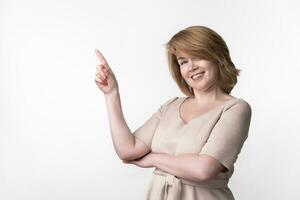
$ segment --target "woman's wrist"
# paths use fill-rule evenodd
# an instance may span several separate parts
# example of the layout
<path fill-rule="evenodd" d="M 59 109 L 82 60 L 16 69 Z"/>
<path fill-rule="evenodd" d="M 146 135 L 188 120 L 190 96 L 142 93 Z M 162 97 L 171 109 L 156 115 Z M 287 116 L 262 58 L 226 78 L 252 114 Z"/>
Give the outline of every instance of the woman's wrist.
<path fill-rule="evenodd" d="M 113 90 L 109 93 L 104 95 L 106 100 L 110 100 L 111 99 L 119 96 L 119 92 L 118 88 L 117 88 Z"/>

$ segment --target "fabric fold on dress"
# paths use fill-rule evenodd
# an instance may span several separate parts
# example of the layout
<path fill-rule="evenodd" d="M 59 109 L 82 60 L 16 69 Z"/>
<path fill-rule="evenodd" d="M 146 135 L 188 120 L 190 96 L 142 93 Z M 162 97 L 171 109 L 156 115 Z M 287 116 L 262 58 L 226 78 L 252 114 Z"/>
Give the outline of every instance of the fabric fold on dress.
<path fill-rule="evenodd" d="M 159 193 L 161 197 L 159 200 L 182 200 L 181 195 L 182 185 L 186 185 L 198 187 L 205 187 L 211 189 L 223 188 L 228 186 L 229 179 L 216 179 L 203 182 L 196 182 L 181 178 L 179 178 L 175 176 L 157 168 L 152 172 L 156 175 L 158 175 L 164 177 L 164 184 L 162 184 L 161 192 L 159 192 Z"/>

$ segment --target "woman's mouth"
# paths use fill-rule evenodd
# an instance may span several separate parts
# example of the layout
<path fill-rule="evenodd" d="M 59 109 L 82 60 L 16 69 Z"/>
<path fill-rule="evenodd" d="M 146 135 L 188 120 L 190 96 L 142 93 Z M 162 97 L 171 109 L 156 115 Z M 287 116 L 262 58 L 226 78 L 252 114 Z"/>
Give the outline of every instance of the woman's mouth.
<path fill-rule="evenodd" d="M 190 77 L 194 80 L 196 80 L 202 77 L 205 72 L 202 72 L 195 74 Z"/>

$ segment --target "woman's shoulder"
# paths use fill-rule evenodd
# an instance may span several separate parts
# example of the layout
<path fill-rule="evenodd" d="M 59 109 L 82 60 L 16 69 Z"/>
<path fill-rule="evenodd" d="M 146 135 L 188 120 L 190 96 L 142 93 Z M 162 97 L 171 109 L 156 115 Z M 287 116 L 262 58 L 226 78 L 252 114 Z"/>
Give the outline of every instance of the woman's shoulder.
<path fill-rule="evenodd" d="M 176 96 L 175 97 L 169 98 L 168 99 L 164 101 L 163 106 L 167 106 L 177 101 L 180 97 Z"/>
<path fill-rule="evenodd" d="M 235 97 L 234 98 L 233 97 L 231 101 L 230 99 L 230 103 L 226 106 L 225 107 L 223 111 L 224 112 L 229 110 L 234 111 L 241 113 L 247 113 L 251 115 L 252 111 L 252 108 L 249 102 L 243 98 Z"/>

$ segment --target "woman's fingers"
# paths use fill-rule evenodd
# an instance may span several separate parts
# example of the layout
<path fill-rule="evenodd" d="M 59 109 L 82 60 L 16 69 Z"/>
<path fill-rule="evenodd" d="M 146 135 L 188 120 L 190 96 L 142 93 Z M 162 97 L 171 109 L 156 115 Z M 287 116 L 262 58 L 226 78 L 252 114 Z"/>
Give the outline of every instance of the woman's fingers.
<path fill-rule="evenodd" d="M 102 80 L 97 76 L 96 75 L 95 80 L 96 82 L 100 82 L 101 84 Z"/>
<path fill-rule="evenodd" d="M 96 65 L 96 69 L 97 71 L 101 71 L 106 74 L 108 74 L 108 72 L 107 68 L 104 67 L 106 66 L 100 65 Z"/>
<path fill-rule="evenodd" d="M 101 64 L 105 66 L 105 68 L 109 69 L 109 68 L 108 64 L 106 60 L 102 54 L 98 49 L 95 49 L 95 52 L 100 61 Z"/>
<path fill-rule="evenodd" d="M 100 71 L 95 73 L 96 77 L 97 77 L 103 80 L 107 79 L 107 76 Z"/>
<path fill-rule="evenodd" d="M 107 80 L 103 78 L 96 76 L 95 75 L 95 79 L 96 83 L 107 84 Z"/>
<path fill-rule="evenodd" d="M 103 65 L 99 65 L 99 70 L 100 70 L 106 74 L 108 73 L 108 69 Z"/>
<path fill-rule="evenodd" d="M 95 81 L 98 87 L 106 93 L 112 90 L 113 88 L 118 87 L 117 82 L 115 79 L 115 77 L 106 60 L 102 54 L 98 49 L 95 49 L 96 56 L 97 56 L 100 62 L 100 64 L 96 66 Z"/>

